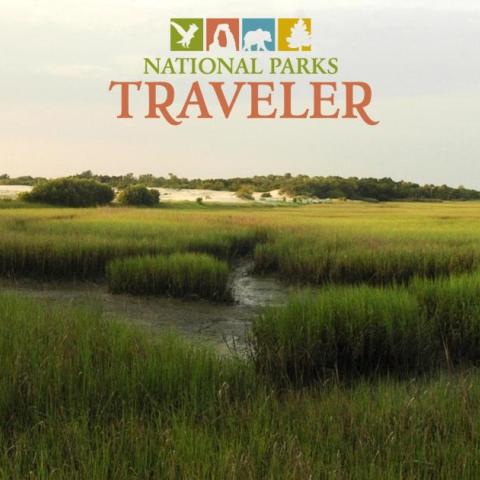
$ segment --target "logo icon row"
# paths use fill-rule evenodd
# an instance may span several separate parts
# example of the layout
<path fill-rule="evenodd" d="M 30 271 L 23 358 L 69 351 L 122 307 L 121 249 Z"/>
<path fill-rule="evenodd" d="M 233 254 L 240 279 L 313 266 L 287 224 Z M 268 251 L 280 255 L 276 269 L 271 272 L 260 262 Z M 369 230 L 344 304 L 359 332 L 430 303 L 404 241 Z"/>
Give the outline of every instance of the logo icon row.
<path fill-rule="evenodd" d="M 217 54 L 238 51 L 252 52 L 269 51 L 310 51 L 312 42 L 311 29 L 311 18 L 206 18 L 171 18 L 170 23 L 170 47 L 172 51 L 207 51 Z"/>

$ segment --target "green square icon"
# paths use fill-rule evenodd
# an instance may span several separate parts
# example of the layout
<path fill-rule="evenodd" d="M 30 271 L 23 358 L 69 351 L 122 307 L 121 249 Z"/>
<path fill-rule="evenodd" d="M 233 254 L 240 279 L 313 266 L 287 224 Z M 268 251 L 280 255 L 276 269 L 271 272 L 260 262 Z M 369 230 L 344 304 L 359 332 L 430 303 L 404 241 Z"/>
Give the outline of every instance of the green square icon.
<path fill-rule="evenodd" d="M 204 35 L 203 20 L 202 18 L 172 18 L 170 21 L 170 43 L 171 51 L 203 51 L 203 39 Z"/>

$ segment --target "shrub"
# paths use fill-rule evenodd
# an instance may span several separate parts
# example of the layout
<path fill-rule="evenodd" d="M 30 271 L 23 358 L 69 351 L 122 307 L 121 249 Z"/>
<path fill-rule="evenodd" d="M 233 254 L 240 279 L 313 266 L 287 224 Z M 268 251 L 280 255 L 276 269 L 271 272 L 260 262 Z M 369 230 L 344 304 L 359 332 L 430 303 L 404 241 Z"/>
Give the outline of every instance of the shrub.
<path fill-rule="evenodd" d="M 150 189 L 143 185 L 130 185 L 120 192 L 118 199 L 119 203 L 126 205 L 139 206 L 153 206 L 159 203 L 160 197 L 158 190 Z"/>
<path fill-rule="evenodd" d="M 93 180 L 84 179 L 62 178 L 43 182 L 37 185 L 29 192 L 22 194 L 20 198 L 29 202 L 50 204 L 71 207 L 87 207 L 108 204 L 114 199 L 114 190 L 109 186 Z"/>
<path fill-rule="evenodd" d="M 114 293 L 127 293 L 141 295 L 150 295 L 164 294 L 179 297 L 193 295 L 212 300 L 226 300 L 230 299 L 228 284 L 229 269 L 227 263 L 216 259 L 206 254 L 188 253 L 178 253 L 168 256 L 143 256 L 114 260 L 107 267 L 107 277 L 110 290 Z"/>
<path fill-rule="evenodd" d="M 243 185 L 237 190 L 235 194 L 238 198 L 246 200 L 252 200 L 254 199 L 253 195 L 253 191 L 251 187 L 247 185 Z"/>
<path fill-rule="evenodd" d="M 271 198 L 272 196 L 270 192 L 264 192 L 261 194 L 261 198 L 265 199 L 266 198 Z"/>

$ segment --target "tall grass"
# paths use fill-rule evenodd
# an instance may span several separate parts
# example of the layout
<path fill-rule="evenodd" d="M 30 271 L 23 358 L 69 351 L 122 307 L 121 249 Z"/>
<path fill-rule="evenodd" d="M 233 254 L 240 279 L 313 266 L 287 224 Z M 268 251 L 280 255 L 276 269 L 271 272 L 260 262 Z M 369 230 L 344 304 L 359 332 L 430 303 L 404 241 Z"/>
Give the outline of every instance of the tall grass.
<path fill-rule="evenodd" d="M 325 378 L 338 376 L 342 378 L 364 375 L 392 374 L 401 376 L 421 373 L 440 367 L 448 368 L 480 363 L 480 308 L 478 301 L 480 290 L 480 274 L 436 281 L 415 280 L 409 290 L 400 287 L 381 289 L 366 286 L 354 287 L 331 287 L 318 292 L 305 291 L 293 296 L 285 307 L 272 307 L 253 322 L 252 343 L 257 368 L 280 383 L 308 384 Z"/>
<path fill-rule="evenodd" d="M 338 376 L 342 378 L 364 374 L 374 375 L 389 372 L 409 372 L 422 370 L 438 359 L 432 357 L 427 325 L 420 321 L 417 301 L 405 292 L 394 290 L 384 290 L 368 287 L 328 288 L 321 293 L 303 292 L 292 297 L 286 306 L 267 309 L 253 324 L 252 337 L 256 367 L 262 372 L 282 383 L 307 384 L 325 378 Z"/>
<path fill-rule="evenodd" d="M 312 284 L 343 283 L 349 284 L 362 283 L 381 285 L 396 283 L 406 283 L 416 276 L 431 278 L 472 271 L 479 266 L 480 250 L 477 246 L 459 246 L 440 245 L 430 242 L 425 245 L 415 243 L 398 245 L 393 242 L 378 241 L 373 245 L 357 243 L 352 238 L 347 245 L 335 245 L 328 241 L 320 241 L 312 237 L 311 242 L 303 242 L 294 236 L 290 239 L 257 245 L 255 252 L 255 271 L 259 273 L 278 272 L 283 278 L 293 281 Z M 348 241 L 348 237 L 340 242 Z"/>
<path fill-rule="evenodd" d="M 168 295 L 176 297 L 183 297 L 193 295 L 212 300 L 229 300 L 231 297 L 228 284 L 229 270 L 228 264 L 205 254 L 186 253 L 182 254 L 178 253 L 167 256 L 147 256 L 126 258 L 112 261 L 107 267 L 107 279 L 110 290 L 114 293 L 125 293 L 145 295 Z"/>
<path fill-rule="evenodd" d="M 199 214 L 199 218 L 191 218 L 191 212 L 180 213 L 169 211 L 143 211 L 134 216 L 124 213 L 122 209 L 108 209 L 96 211 L 89 216 L 86 211 L 78 212 L 66 209 L 47 209 L 42 211 L 34 210 L 21 210 L 23 214 L 16 214 L 13 210 L 0 219 L 0 276 L 27 276 L 47 279 L 51 278 L 100 279 L 104 277 L 106 266 L 111 260 L 137 255 L 156 255 L 186 252 L 206 253 L 227 260 L 247 255 L 252 252 L 256 243 L 262 240 L 264 233 L 254 225 L 235 225 L 228 219 L 223 222 Z"/>
<path fill-rule="evenodd" d="M 87 419 L 98 421 L 108 421 L 127 412 L 134 412 L 139 415 L 156 413 L 159 408 L 172 409 L 188 404 L 195 404 L 200 412 L 208 410 L 217 399 L 218 393 L 226 383 L 230 392 L 241 398 L 245 393 L 242 389 L 243 375 L 248 375 L 248 369 L 239 370 L 240 365 L 233 359 L 220 363 L 215 353 L 207 348 L 193 347 L 172 335 L 158 337 L 153 341 L 147 341 L 146 333 L 116 322 L 104 320 L 100 311 L 89 308 L 75 309 L 51 306 L 33 301 L 25 301 L 16 296 L 0 295 L 0 348 L 3 371 L 0 382 L 0 417 L 7 432 L 10 424 L 25 428 L 50 415 L 67 416 L 86 415 Z"/>
<path fill-rule="evenodd" d="M 480 273 L 473 274 L 427 281 L 415 280 L 410 287 L 410 291 L 419 301 L 421 308 L 421 315 L 429 321 L 435 327 L 435 337 L 440 344 L 439 348 L 443 349 L 446 362 L 452 366 L 471 361 L 478 362 L 480 357 Z"/>
<path fill-rule="evenodd" d="M 0 294 L 0 353 L 2 372 L 0 379 L 0 478 L 76 479 L 189 478 L 230 479 L 379 478 L 392 479 L 403 478 L 428 479 L 475 478 L 480 466 L 476 436 L 479 429 L 480 377 L 476 372 L 403 382 L 384 380 L 373 383 L 362 381 L 350 389 L 335 385 L 301 391 L 279 394 L 256 376 L 248 360 L 220 357 L 208 349 L 192 346 L 173 336 L 151 338 L 146 333 L 112 321 L 105 321 L 98 311 L 54 306 Z"/>
<path fill-rule="evenodd" d="M 105 320 L 100 311 L 89 308 L 78 309 L 0 294 L 0 478 L 10 479 L 157 479 L 371 479 L 427 479 L 476 478 L 480 469 L 479 437 L 480 375 L 474 367 L 480 361 L 479 275 L 446 276 L 477 269 L 479 256 L 480 208 L 474 203 L 431 205 L 359 205 L 347 203 L 313 207 L 283 208 L 185 206 L 136 211 L 120 208 L 78 210 L 21 208 L 0 210 L 0 274 L 58 278 L 103 278 L 108 262 L 122 266 L 128 257 L 205 253 L 227 261 L 256 251 L 257 270 L 277 272 L 288 280 L 317 284 L 350 283 L 394 284 L 388 288 L 327 286 L 322 292 L 302 292 L 283 307 L 269 309 L 254 323 L 252 340 L 255 350 L 252 358 L 221 357 L 209 349 L 190 345 L 174 335 L 154 336 L 121 323 Z M 145 269 L 134 259 L 133 268 L 119 278 L 134 290 L 145 284 Z M 174 274 L 185 293 L 184 271 Z M 356 377 L 347 387 L 340 380 Z"/>
<path fill-rule="evenodd" d="M 478 245 L 480 209 L 474 203 L 427 205 L 414 204 L 360 205 L 347 203 L 317 206 L 270 208 L 252 207 L 184 206 L 135 211 L 123 208 L 75 209 L 0 209 L 0 275 L 54 278 L 100 279 L 104 277 L 106 264 L 114 259 L 140 255 L 163 255 L 189 252 L 206 253 L 225 260 L 250 256 L 255 250 L 255 265 L 257 273 L 272 272 L 289 281 L 314 284 L 367 282 L 373 284 L 405 283 L 415 276 L 432 278 L 476 270 L 479 264 L 480 249 Z"/>

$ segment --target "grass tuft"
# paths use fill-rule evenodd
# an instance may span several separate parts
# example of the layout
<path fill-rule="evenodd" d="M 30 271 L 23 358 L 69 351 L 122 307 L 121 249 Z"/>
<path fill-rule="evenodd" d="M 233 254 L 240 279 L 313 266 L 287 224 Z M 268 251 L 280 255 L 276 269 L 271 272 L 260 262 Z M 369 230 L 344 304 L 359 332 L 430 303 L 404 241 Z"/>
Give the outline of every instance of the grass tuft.
<path fill-rule="evenodd" d="M 395 287 L 384 289 L 365 286 L 353 287 L 330 287 L 318 292 L 304 291 L 291 297 L 286 306 L 269 308 L 254 321 L 251 340 L 257 369 L 282 384 L 306 385 L 329 377 L 347 378 L 385 374 L 404 376 L 424 373 L 433 369 L 477 365 L 480 361 L 480 308 L 478 301 L 480 290 L 480 273 L 435 281 L 416 279 L 409 288 Z"/>
<path fill-rule="evenodd" d="M 169 295 L 175 297 L 196 296 L 207 299 L 219 301 L 231 300 L 231 296 L 228 285 L 229 271 L 228 264 L 205 254 L 178 253 L 167 256 L 148 256 L 136 257 L 114 260 L 107 267 L 107 279 L 110 290 L 114 293 L 126 293 L 140 295 Z"/>

